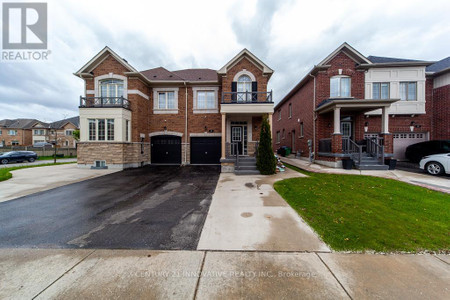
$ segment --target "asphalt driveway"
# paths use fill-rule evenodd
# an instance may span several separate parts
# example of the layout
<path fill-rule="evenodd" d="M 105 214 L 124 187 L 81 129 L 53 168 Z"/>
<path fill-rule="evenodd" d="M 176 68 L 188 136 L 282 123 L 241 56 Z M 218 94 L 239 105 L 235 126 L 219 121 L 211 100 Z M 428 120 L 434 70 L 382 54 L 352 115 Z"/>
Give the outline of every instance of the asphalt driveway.
<path fill-rule="evenodd" d="M 187 167 L 149 166 L 144 168 L 127 170 L 80 182 L 0 203 L 0 248 L 23 247 L 50 248 L 98 248 L 123 249 L 196 249 L 200 235 L 220 173 L 219 166 L 191 166 Z"/>

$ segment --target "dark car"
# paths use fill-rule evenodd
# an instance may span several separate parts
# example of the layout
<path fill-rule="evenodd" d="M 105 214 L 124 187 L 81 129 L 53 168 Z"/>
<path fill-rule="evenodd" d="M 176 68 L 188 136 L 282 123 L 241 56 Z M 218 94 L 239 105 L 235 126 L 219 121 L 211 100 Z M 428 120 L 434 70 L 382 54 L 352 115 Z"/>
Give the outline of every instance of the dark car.
<path fill-rule="evenodd" d="M 38 157 L 36 153 L 31 151 L 10 151 L 12 152 L 1 153 L 0 156 L 0 163 L 3 164 L 7 164 L 13 162 L 21 162 L 25 161 L 34 162 Z"/>
<path fill-rule="evenodd" d="M 450 140 L 436 140 L 432 141 L 422 142 L 411 145 L 406 148 L 405 156 L 409 161 L 414 162 L 418 162 L 425 156 L 434 154 L 449 153 L 450 151 Z"/>

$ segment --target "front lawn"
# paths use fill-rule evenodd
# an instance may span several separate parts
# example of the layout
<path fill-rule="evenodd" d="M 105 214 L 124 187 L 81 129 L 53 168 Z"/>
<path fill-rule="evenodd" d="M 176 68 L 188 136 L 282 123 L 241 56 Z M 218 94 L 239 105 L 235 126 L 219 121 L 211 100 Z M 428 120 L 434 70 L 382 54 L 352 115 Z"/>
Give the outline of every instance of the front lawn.
<path fill-rule="evenodd" d="M 401 182 L 393 180 L 368 176 L 327 174 L 307 172 L 289 165 L 290 168 L 305 174 L 310 177 L 287 179 L 274 184 L 275 189 L 321 237 L 326 243 L 336 250 L 347 250 L 356 251 L 360 250 L 420 252 L 424 250 L 448 252 L 450 248 L 450 195 Z"/>
<path fill-rule="evenodd" d="M 0 168 L 0 182 L 3 181 L 10 179 L 13 176 L 11 172 L 12 171 L 20 169 L 29 168 L 42 167 L 49 166 L 53 166 L 58 165 L 76 163 L 74 162 L 65 162 L 61 163 L 52 163 L 37 165 L 22 166 L 5 168 Z"/>
<path fill-rule="evenodd" d="M 52 156 L 42 156 L 38 157 L 38 160 L 54 160 L 54 157 Z M 76 158 L 78 157 L 76 156 L 64 156 L 62 157 L 56 157 L 57 160 L 61 159 Z"/>

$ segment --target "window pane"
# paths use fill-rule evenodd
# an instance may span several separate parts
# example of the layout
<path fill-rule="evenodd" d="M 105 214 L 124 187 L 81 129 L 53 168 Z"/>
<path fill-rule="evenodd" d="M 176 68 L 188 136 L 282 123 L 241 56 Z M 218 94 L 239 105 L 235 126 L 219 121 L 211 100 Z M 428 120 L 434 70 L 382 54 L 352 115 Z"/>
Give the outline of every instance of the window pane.
<path fill-rule="evenodd" d="M 382 83 L 381 86 L 381 99 L 389 99 L 389 83 Z"/>
<path fill-rule="evenodd" d="M 112 85 L 108 85 L 108 89 L 109 93 L 108 92 L 108 97 L 116 97 L 116 85 L 110 84 Z"/>
<path fill-rule="evenodd" d="M 117 90 L 117 97 L 122 97 L 123 95 L 123 84 L 119 84 Z"/>
<path fill-rule="evenodd" d="M 350 97 L 350 78 L 340 78 L 341 80 L 341 97 Z"/>
<path fill-rule="evenodd" d="M 373 83 L 373 93 L 372 98 L 375 99 L 380 99 L 380 83 Z"/>
<path fill-rule="evenodd" d="M 402 83 L 404 82 L 400 83 L 400 99 L 402 100 L 406 100 L 407 96 L 406 98 L 407 83 Z"/>
<path fill-rule="evenodd" d="M 167 92 L 167 99 L 168 103 L 167 107 L 170 109 L 174 109 L 175 107 L 175 105 L 174 92 Z"/>
<path fill-rule="evenodd" d="M 238 82 L 251 82 L 251 78 L 248 76 L 246 75 L 242 75 L 238 78 Z"/>
<path fill-rule="evenodd" d="M 96 140 L 96 123 L 95 119 L 90 119 L 88 120 L 89 126 L 89 140 Z"/>
<path fill-rule="evenodd" d="M 107 128 L 108 138 L 106 138 L 110 141 L 113 141 L 114 139 L 114 119 L 108 119 L 107 122 Z"/>
<path fill-rule="evenodd" d="M 129 122 L 130 121 L 126 120 L 126 126 L 125 131 L 126 137 L 126 141 L 129 141 Z"/>
<path fill-rule="evenodd" d="M 339 95 L 339 78 L 331 78 L 330 81 L 330 97 L 338 97 Z"/>
<path fill-rule="evenodd" d="M 198 92 L 197 99 L 197 108 L 200 109 L 205 109 L 206 107 L 206 97 L 205 92 Z"/>
<path fill-rule="evenodd" d="M 210 109 L 214 109 L 215 107 L 215 93 L 213 92 L 207 92 L 207 108 Z"/>
<path fill-rule="evenodd" d="M 408 83 L 408 100 L 414 100 L 418 99 L 416 97 L 416 84 L 415 82 L 412 82 Z"/>
<path fill-rule="evenodd" d="M 107 85 L 103 84 L 101 86 L 101 97 L 107 97 Z"/>
<path fill-rule="evenodd" d="M 159 93 L 158 96 L 159 97 L 158 102 L 158 108 L 161 109 L 165 109 L 166 107 L 166 93 Z"/>
<path fill-rule="evenodd" d="M 105 140 L 105 120 L 103 119 L 98 119 L 98 140 Z"/>

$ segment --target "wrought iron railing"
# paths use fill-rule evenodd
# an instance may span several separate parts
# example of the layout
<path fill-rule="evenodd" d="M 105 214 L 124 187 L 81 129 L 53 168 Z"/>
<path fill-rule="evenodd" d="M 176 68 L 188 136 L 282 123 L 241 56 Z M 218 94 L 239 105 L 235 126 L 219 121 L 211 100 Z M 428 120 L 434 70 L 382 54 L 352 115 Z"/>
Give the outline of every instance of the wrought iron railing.
<path fill-rule="evenodd" d="M 122 96 L 120 97 L 81 97 L 80 95 L 80 108 L 96 108 L 100 107 L 111 108 L 118 107 L 128 109 L 130 109 L 130 105 L 129 101 Z"/>
<path fill-rule="evenodd" d="M 231 142 L 230 145 L 231 145 L 231 149 L 233 149 L 232 154 L 234 151 L 235 161 L 235 168 L 236 170 L 239 166 L 239 143 L 235 142 Z"/>
<path fill-rule="evenodd" d="M 222 104 L 225 104 L 230 103 L 234 104 L 259 103 L 273 103 L 272 96 L 272 91 L 268 91 L 270 92 L 223 92 L 222 95 Z"/>
<path fill-rule="evenodd" d="M 364 139 L 367 141 L 367 146 L 366 150 L 368 154 L 376 158 L 380 161 L 380 163 L 384 164 L 385 156 L 384 149 L 384 145 L 380 144 L 383 142 L 381 139 L 374 137 L 376 138 L 368 138 Z"/>
<path fill-rule="evenodd" d="M 356 143 L 349 137 L 342 137 L 342 149 L 344 154 L 351 154 L 353 159 L 356 161 L 354 162 L 360 163 L 362 159 L 362 150 L 363 146 Z"/>

